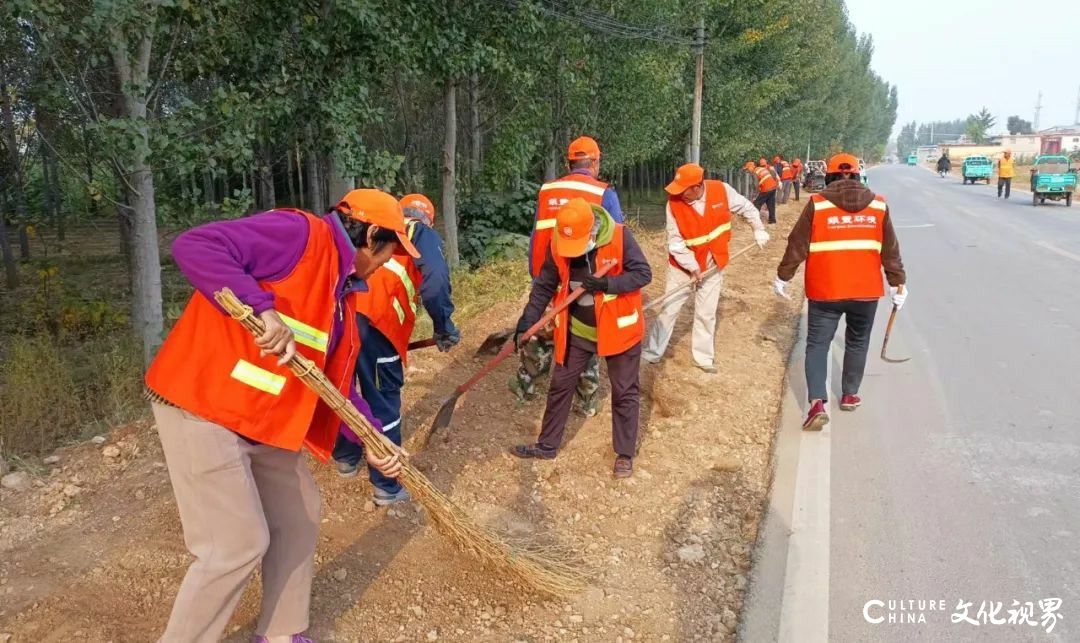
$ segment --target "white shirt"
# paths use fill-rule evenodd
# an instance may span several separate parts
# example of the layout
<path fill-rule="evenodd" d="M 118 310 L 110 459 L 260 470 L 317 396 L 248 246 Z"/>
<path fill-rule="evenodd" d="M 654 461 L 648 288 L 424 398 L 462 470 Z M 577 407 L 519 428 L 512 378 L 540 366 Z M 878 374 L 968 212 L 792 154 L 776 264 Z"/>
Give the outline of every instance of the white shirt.
<path fill-rule="evenodd" d="M 666 229 L 668 237 L 668 251 L 680 266 L 690 272 L 699 271 L 699 267 L 694 253 L 686 246 L 684 238 L 680 232 L 668 202 L 666 206 Z M 760 217 L 760 213 L 753 203 L 744 197 L 728 184 L 724 183 L 729 208 L 732 214 L 736 214 L 746 219 L 754 230 L 764 229 Z M 690 204 L 694 211 L 700 216 L 704 216 L 706 197 L 704 190 L 702 196 Z M 716 265 L 711 253 L 707 257 L 706 270 Z"/>

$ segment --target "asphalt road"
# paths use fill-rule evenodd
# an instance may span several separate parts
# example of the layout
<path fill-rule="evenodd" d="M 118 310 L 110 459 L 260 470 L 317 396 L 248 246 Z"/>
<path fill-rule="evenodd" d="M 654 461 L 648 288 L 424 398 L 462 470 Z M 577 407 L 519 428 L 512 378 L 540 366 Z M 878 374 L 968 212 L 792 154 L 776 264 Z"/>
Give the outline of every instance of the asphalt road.
<path fill-rule="evenodd" d="M 890 357 L 913 357 L 905 364 L 886 364 L 877 358 L 889 307 L 882 299 L 859 411 L 843 414 L 835 407 L 843 352 L 842 329 L 832 349 L 832 422 L 820 435 L 798 430 L 806 408 L 801 345 L 795 350 L 778 441 L 776 477 L 740 633 L 743 641 L 1080 641 L 1080 278 L 1080 204 L 1067 209 L 1062 202 L 1033 208 L 1029 193 L 1014 191 L 1010 201 L 996 199 L 994 186 L 963 186 L 955 173 L 947 180 L 918 167 L 884 166 L 869 171 L 870 186 L 886 197 L 899 234 L 911 293 L 890 340 Z M 1053 631 L 1040 600 L 1061 598 Z M 978 625 L 960 619 L 959 603 L 970 603 L 967 614 Z M 1021 612 L 1030 600 L 1034 613 L 1028 621 Z"/>

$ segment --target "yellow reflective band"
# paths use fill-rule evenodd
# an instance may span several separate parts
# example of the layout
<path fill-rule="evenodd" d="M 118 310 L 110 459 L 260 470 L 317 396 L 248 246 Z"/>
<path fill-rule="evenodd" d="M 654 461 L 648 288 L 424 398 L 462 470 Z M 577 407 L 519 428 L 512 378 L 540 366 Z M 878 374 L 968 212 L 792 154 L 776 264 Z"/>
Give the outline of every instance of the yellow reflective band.
<path fill-rule="evenodd" d="M 815 211 L 825 209 L 833 208 L 837 208 L 837 206 L 827 199 L 823 198 L 814 201 L 815 207 Z"/>
<path fill-rule="evenodd" d="M 839 241 L 812 242 L 808 248 L 810 253 L 819 252 L 841 251 L 854 250 L 871 250 L 880 253 L 881 249 L 881 242 L 870 240 L 843 240 Z"/>
<path fill-rule="evenodd" d="M 875 199 L 869 204 L 868 208 L 882 211 L 886 211 L 886 206 L 885 202 L 878 199 Z"/>
<path fill-rule="evenodd" d="M 589 193 L 598 196 L 602 196 L 607 188 L 587 183 L 569 180 L 563 181 L 557 181 L 545 184 L 540 189 L 541 193 L 548 190 L 557 189 L 564 189 L 575 190 Z"/>
<path fill-rule="evenodd" d="M 392 302 L 392 306 L 396 313 L 398 318 L 399 324 L 404 324 L 405 317 L 405 313 L 397 299 L 393 297 Z"/>
<path fill-rule="evenodd" d="M 535 225 L 536 230 L 552 229 L 556 227 L 556 220 L 557 219 L 553 218 L 538 220 Z"/>
<path fill-rule="evenodd" d="M 251 363 L 241 359 L 237 363 L 231 373 L 231 377 L 241 382 L 272 395 L 279 395 L 285 384 L 286 378 L 261 368 Z"/>
<path fill-rule="evenodd" d="M 300 321 L 279 312 L 278 314 L 287 326 L 293 331 L 295 340 L 298 343 L 320 351 L 326 353 L 328 346 L 328 337 L 327 333 L 319 330 Z"/>
<path fill-rule="evenodd" d="M 406 291 L 409 305 L 413 313 L 416 314 L 417 308 L 415 301 L 416 295 L 415 288 L 411 279 L 405 267 L 395 259 L 391 258 L 384 266 L 396 275 L 402 283 Z"/>
<path fill-rule="evenodd" d="M 635 324 L 638 322 L 639 316 L 638 312 L 635 310 L 632 314 L 625 316 L 617 318 L 617 327 L 621 329 Z"/>
<path fill-rule="evenodd" d="M 607 302 L 612 301 L 618 298 L 618 294 L 604 294 L 602 301 L 606 303 Z"/>
<path fill-rule="evenodd" d="M 729 222 L 719 226 L 706 235 L 690 239 L 685 240 L 685 245 L 688 247 L 692 247 L 704 244 L 712 241 L 731 229 L 731 224 Z"/>

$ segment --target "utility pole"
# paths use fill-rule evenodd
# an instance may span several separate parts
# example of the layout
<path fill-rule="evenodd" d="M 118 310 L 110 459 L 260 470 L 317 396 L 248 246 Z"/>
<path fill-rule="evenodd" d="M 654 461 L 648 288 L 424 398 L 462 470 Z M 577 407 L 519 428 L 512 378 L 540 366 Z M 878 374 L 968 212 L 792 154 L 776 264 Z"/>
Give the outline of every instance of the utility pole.
<path fill-rule="evenodd" d="M 1080 89 L 1078 89 L 1077 99 L 1074 120 L 1074 124 L 1080 125 Z"/>
<path fill-rule="evenodd" d="M 1036 133 L 1039 131 L 1040 114 L 1042 107 L 1041 98 L 1042 100 L 1042 91 L 1040 90 L 1038 94 L 1037 102 L 1035 107 L 1033 128 Z"/>
<path fill-rule="evenodd" d="M 698 19 L 693 48 L 696 59 L 695 82 L 694 89 L 690 154 L 690 162 L 700 164 L 701 138 L 702 97 L 703 85 L 704 48 L 705 33 L 704 28 L 704 17 Z"/>

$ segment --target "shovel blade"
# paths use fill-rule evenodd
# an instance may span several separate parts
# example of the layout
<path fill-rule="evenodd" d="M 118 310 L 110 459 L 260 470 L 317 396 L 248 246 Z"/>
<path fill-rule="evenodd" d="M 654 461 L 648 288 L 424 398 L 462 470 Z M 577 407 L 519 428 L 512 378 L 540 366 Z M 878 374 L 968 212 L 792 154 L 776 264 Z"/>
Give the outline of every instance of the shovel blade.
<path fill-rule="evenodd" d="M 475 356 L 496 355 L 507 341 L 512 338 L 514 330 L 504 330 L 489 335 L 480 345 L 476 351 Z"/>
<path fill-rule="evenodd" d="M 436 415 L 432 423 L 431 428 L 428 434 L 428 441 L 437 432 L 441 430 L 447 430 L 451 423 L 456 406 L 460 393 L 455 392 L 452 396 L 445 400 Z M 448 432 L 444 437 L 444 442 L 448 440 Z"/>

